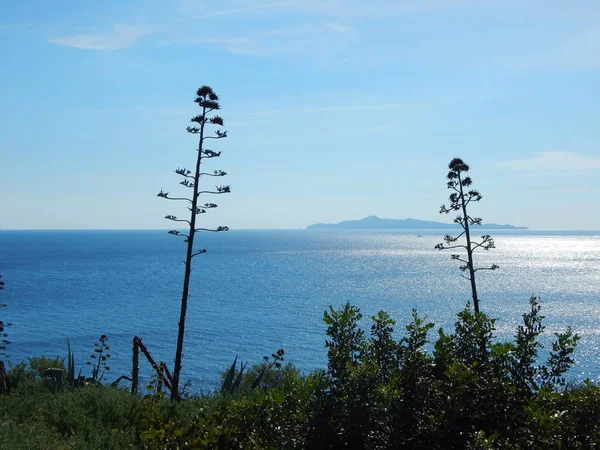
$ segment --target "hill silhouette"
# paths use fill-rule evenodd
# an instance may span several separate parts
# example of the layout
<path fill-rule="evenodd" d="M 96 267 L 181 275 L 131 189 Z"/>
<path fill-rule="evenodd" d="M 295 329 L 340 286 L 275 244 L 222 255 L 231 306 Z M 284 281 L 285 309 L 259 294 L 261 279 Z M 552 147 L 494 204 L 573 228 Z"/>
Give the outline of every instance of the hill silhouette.
<path fill-rule="evenodd" d="M 373 215 L 357 220 L 347 220 L 335 224 L 323 223 L 319 223 L 310 225 L 305 229 L 310 230 L 335 229 L 422 229 L 457 229 L 461 227 L 457 224 L 432 221 L 427 221 L 409 218 L 405 219 L 384 219 Z M 527 227 L 520 227 L 507 224 L 503 225 L 491 223 L 485 223 L 476 229 L 527 229 Z"/>

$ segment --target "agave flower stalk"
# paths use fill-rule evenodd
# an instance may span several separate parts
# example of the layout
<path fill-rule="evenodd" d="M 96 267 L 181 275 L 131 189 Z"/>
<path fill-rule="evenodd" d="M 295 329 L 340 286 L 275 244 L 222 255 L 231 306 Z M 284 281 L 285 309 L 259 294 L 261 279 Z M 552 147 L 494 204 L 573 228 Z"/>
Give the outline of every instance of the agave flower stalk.
<path fill-rule="evenodd" d="M 469 275 L 461 275 L 470 281 L 474 309 L 476 313 L 480 312 L 476 281 L 476 272 L 482 270 L 495 270 L 500 267 L 495 264 L 488 267 L 475 267 L 473 255 L 474 251 L 478 249 L 489 250 L 496 247 L 493 238 L 489 235 L 482 235 L 479 241 L 473 238 L 471 226 L 481 226 L 482 219 L 468 214 L 468 205 L 472 202 L 479 202 L 483 196 L 476 190 L 470 189 L 473 180 L 465 174 L 469 171 L 469 167 L 461 158 L 453 158 L 448 166 L 447 187 L 453 192 L 449 197 L 450 202 L 449 206 L 444 205 L 440 206 L 440 214 L 447 214 L 453 212 L 458 213 L 454 221 L 463 230 L 456 236 L 446 235 L 443 242 L 436 245 L 435 248 L 440 250 L 459 249 L 466 251 L 466 255 L 452 254 L 451 259 L 461 262 L 459 269 Z M 464 236 L 466 243 L 457 243 Z"/>
<path fill-rule="evenodd" d="M 195 234 L 200 231 L 220 232 L 229 230 L 228 226 L 219 226 L 213 229 L 198 227 L 197 222 L 197 217 L 218 206 L 214 203 L 200 203 L 200 197 L 206 195 L 218 195 L 231 193 L 230 185 L 218 185 L 213 189 L 199 189 L 200 181 L 202 177 L 222 177 L 228 174 L 221 170 L 215 170 L 211 172 L 202 172 L 202 163 L 206 160 L 220 157 L 221 153 L 204 147 L 209 140 L 219 140 L 227 137 L 227 132 L 217 129 L 211 136 L 207 132 L 207 126 L 214 126 L 221 127 L 225 124 L 220 116 L 210 114 L 220 109 L 219 98 L 209 86 L 203 86 L 196 91 L 196 97 L 195 101 L 201 109 L 201 113 L 190 119 L 196 125 L 187 127 L 187 132 L 198 136 L 198 146 L 195 167 L 193 171 L 183 168 L 176 168 L 175 173 L 184 179 L 179 183 L 193 192 L 189 197 L 171 196 L 168 192 L 160 191 L 158 196 L 167 200 L 182 201 L 187 203 L 190 212 L 189 219 L 181 219 L 173 215 L 166 215 L 166 219 L 174 222 L 186 224 L 188 232 L 184 232 L 174 229 L 168 232 L 173 235 L 184 237 L 184 241 L 187 245 L 178 330 L 177 346 L 174 361 L 174 368 L 172 376 L 171 399 L 180 399 L 179 385 L 182 362 L 186 318 L 193 258 L 207 251 L 204 249 L 194 249 Z"/>

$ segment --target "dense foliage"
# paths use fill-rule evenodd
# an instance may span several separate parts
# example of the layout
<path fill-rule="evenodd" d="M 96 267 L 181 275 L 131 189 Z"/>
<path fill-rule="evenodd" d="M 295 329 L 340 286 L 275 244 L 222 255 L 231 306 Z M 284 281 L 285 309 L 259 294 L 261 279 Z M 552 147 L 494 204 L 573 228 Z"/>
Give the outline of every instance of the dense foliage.
<path fill-rule="evenodd" d="M 600 444 L 600 388 L 588 381 L 574 386 L 565 383 L 564 374 L 570 367 L 578 338 L 570 329 L 557 335 L 545 361 L 539 362 L 540 335 L 545 331 L 538 301 L 533 297 L 512 342 L 498 342 L 494 335 L 494 320 L 472 311 L 470 304 L 458 314 L 453 331 L 438 330 L 434 340 L 428 339 L 434 326 L 415 312 L 402 337 L 397 339 L 392 318 L 383 311 L 372 317 L 369 331 L 361 328 L 361 311 L 348 304 L 339 309 L 330 308 L 324 315 L 327 333 L 328 368 L 304 375 L 289 364 L 279 364 L 283 351 L 246 371 L 235 388 L 174 402 L 157 393 L 137 397 L 124 390 L 97 386 L 58 389 L 41 379 L 45 368 L 60 366 L 62 361 L 35 358 L 10 370 L 11 393 L 0 397 L 0 449 L 128 448 L 306 449 L 592 449 Z"/>

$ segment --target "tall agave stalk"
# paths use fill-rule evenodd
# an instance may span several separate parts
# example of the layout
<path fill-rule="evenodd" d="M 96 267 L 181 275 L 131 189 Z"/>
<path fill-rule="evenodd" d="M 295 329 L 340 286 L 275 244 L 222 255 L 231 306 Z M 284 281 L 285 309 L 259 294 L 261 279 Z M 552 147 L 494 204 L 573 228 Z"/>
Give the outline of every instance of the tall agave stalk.
<path fill-rule="evenodd" d="M 470 189 L 473 180 L 465 174 L 471 169 L 461 158 L 453 158 L 448 166 L 449 171 L 447 175 L 447 188 L 453 191 L 449 198 L 450 202 L 449 206 L 444 205 L 440 206 L 440 214 L 446 214 L 454 212 L 458 213 L 454 221 L 463 230 L 456 236 L 446 235 L 443 242 L 434 247 L 439 250 L 458 249 L 466 251 L 466 256 L 452 253 L 451 258 L 460 262 L 459 269 L 469 275 L 461 275 L 470 281 L 474 308 L 476 313 L 480 312 L 476 281 L 476 272 L 483 270 L 495 270 L 500 267 L 495 264 L 488 267 L 475 267 L 473 253 L 477 249 L 489 250 L 495 248 L 494 239 L 489 235 L 482 235 L 479 241 L 473 238 L 472 227 L 482 225 L 482 219 L 468 214 L 467 206 L 472 202 L 479 202 L 483 196 L 476 190 Z M 457 243 L 464 235 L 466 243 Z"/>
<path fill-rule="evenodd" d="M 213 203 L 200 204 L 199 199 L 201 195 L 212 194 L 217 195 L 230 193 L 230 185 L 217 185 L 214 190 L 200 190 L 199 186 L 201 177 L 221 177 L 226 175 L 225 171 L 202 172 L 201 167 L 204 160 L 217 158 L 222 154 L 204 146 L 209 139 L 222 139 L 227 137 L 227 132 L 217 129 L 213 135 L 207 135 L 207 125 L 224 126 L 223 119 L 217 115 L 208 115 L 220 109 L 218 97 L 210 87 L 203 86 L 196 91 L 196 97 L 195 101 L 201 109 L 201 113 L 190 120 L 197 125 L 187 128 L 187 132 L 198 135 L 198 147 L 194 172 L 184 168 L 175 169 L 175 173 L 183 178 L 181 185 L 192 190 L 191 197 L 171 197 L 168 192 L 160 191 L 157 196 L 170 200 L 187 202 L 190 213 L 189 219 L 180 219 L 173 215 L 166 215 L 166 219 L 187 224 L 187 235 L 178 230 L 172 230 L 168 233 L 177 236 L 183 236 L 187 245 L 184 276 L 181 300 L 180 317 L 178 324 L 178 335 L 173 374 L 173 382 L 171 388 L 171 399 L 180 399 L 179 386 L 182 364 L 183 348 L 188 299 L 193 258 L 206 252 L 206 249 L 194 250 L 195 232 L 202 231 L 220 232 L 229 230 L 227 226 L 220 226 L 214 229 L 197 227 L 197 217 L 218 206 Z"/>

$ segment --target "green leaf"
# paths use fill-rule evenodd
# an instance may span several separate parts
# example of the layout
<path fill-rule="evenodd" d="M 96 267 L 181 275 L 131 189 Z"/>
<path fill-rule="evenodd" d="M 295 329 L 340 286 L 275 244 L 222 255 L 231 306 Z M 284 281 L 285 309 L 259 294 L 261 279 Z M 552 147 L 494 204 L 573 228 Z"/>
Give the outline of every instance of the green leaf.
<path fill-rule="evenodd" d="M 237 365 L 237 356 L 236 356 L 223 382 L 221 388 L 221 393 L 226 392 L 232 392 L 233 382 Z"/>

